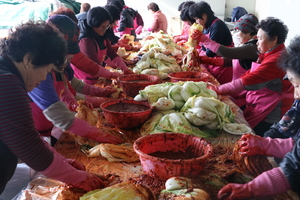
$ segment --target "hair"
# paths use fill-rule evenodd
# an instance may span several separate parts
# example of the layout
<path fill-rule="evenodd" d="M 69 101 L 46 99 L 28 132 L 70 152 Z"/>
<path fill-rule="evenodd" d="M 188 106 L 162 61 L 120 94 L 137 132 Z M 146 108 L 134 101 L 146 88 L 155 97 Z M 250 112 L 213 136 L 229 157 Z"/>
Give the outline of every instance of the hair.
<path fill-rule="evenodd" d="M 82 3 L 81 5 L 80 12 L 86 12 L 90 10 L 91 6 L 89 3 Z"/>
<path fill-rule="evenodd" d="M 182 6 L 181 15 L 180 13 L 180 18 L 182 21 L 186 21 L 190 23 L 191 24 L 195 23 L 195 19 L 190 16 L 189 13 L 189 7 L 196 2 L 192 1 L 186 1 Z"/>
<path fill-rule="evenodd" d="M 53 63 L 58 67 L 64 64 L 66 52 L 67 52 L 67 44 L 65 40 L 62 35 L 56 27 L 45 22 L 40 20 L 35 22 L 31 21 L 27 22 L 16 27 L 15 30 L 10 29 L 7 38 L 1 39 L 0 44 L 0 55 L 6 55 L 11 59 L 16 62 L 22 62 L 25 54 L 29 53 L 31 61 L 35 68 L 42 67 Z"/>
<path fill-rule="evenodd" d="M 108 4 L 103 7 L 110 13 L 110 14 L 112 18 L 112 20 L 113 22 L 119 20 L 120 18 L 121 11 L 115 6 L 111 4 Z"/>
<path fill-rule="evenodd" d="M 147 7 L 148 10 L 152 10 L 152 11 L 156 12 L 160 10 L 158 5 L 156 3 L 152 2 L 153 3 L 150 3 Z"/>
<path fill-rule="evenodd" d="M 108 20 L 110 24 L 113 22 L 110 13 L 104 8 L 100 6 L 96 7 L 95 7 L 88 11 L 87 16 L 87 24 L 93 28 L 100 27 L 102 23 Z"/>
<path fill-rule="evenodd" d="M 185 2 L 181 2 L 183 3 L 180 3 L 177 9 L 178 11 L 182 11 L 182 7 Z"/>
<path fill-rule="evenodd" d="M 286 51 L 284 51 L 279 59 L 279 66 L 285 71 L 290 71 L 296 75 L 300 78 L 300 36 L 296 36 L 291 42 Z"/>
<path fill-rule="evenodd" d="M 58 14 L 59 15 L 65 15 L 72 19 L 77 25 L 78 21 L 78 20 L 73 10 L 69 8 L 63 7 L 58 8 L 55 12 L 54 10 L 49 16 L 50 18 L 50 16 Z"/>
<path fill-rule="evenodd" d="M 123 9 L 123 7 L 124 5 L 118 0 L 107 0 L 107 5 L 113 5 L 117 7 L 120 11 L 121 13 Z"/>
<path fill-rule="evenodd" d="M 203 14 L 205 14 L 209 17 L 207 18 L 212 18 L 214 16 L 214 12 L 212 10 L 210 6 L 207 2 L 203 1 L 200 2 L 199 2 L 192 4 L 189 8 L 189 14 L 191 18 L 195 18 L 204 19 L 202 18 Z"/>
<path fill-rule="evenodd" d="M 118 0 L 124 7 L 126 5 L 124 0 Z"/>
<path fill-rule="evenodd" d="M 269 41 L 273 41 L 277 35 L 277 44 L 281 44 L 285 42 L 288 33 L 288 29 L 286 25 L 279 19 L 273 17 L 269 17 L 257 24 L 256 27 L 257 29 L 261 29 L 265 32 L 268 37 Z"/>

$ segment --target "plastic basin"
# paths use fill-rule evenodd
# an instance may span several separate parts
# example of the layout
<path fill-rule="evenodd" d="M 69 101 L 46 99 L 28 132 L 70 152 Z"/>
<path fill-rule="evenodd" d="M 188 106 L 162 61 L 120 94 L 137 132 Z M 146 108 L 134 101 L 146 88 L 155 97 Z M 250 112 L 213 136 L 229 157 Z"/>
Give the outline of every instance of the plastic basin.
<path fill-rule="evenodd" d="M 168 75 L 171 80 L 171 82 L 188 81 L 193 81 L 197 82 L 202 81 L 207 82 L 209 77 L 210 76 L 206 73 L 194 71 L 182 71 L 180 72 L 175 72 L 171 73 Z"/>
<path fill-rule="evenodd" d="M 162 180 L 166 180 L 171 177 L 178 176 L 182 176 L 186 177 L 195 178 L 203 169 L 208 158 L 212 157 L 213 149 L 211 143 L 201 138 L 191 135 L 184 134 L 180 133 L 158 133 L 141 137 L 135 141 L 133 147 L 135 151 L 139 156 L 144 172 L 150 176 Z"/>
<path fill-rule="evenodd" d="M 159 77 L 153 75 L 141 74 L 128 74 L 130 75 L 125 75 L 118 77 L 118 81 L 120 85 L 120 86 L 125 94 L 126 95 L 130 97 L 135 97 L 138 93 L 139 95 L 139 91 L 144 89 L 146 86 L 156 84 L 160 82 L 160 81 Z"/>
<path fill-rule="evenodd" d="M 147 102 L 136 101 L 127 99 L 118 99 L 114 100 L 102 103 L 100 107 L 102 109 L 105 119 L 111 124 L 118 128 L 125 129 L 129 129 L 136 128 L 144 124 L 150 116 L 153 109 L 153 107 Z"/>

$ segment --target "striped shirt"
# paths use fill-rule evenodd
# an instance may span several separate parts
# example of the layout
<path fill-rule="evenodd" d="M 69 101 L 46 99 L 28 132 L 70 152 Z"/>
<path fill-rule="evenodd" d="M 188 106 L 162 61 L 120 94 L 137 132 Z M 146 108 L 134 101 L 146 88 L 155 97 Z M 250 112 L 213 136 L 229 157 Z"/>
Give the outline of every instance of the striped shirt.
<path fill-rule="evenodd" d="M 35 129 L 30 106 L 30 99 L 27 93 L 23 79 L 17 68 L 11 61 L 4 57 L 0 57 L 0 103 L 1 107 L 0 112 L 0 140 L 21 160 L 36 171 L 42 171 L 49 167 L 53 159 L 53 154 L 40 138 L 39 134 Z M 6 172 L 0 172 L 1 174 Z"/>

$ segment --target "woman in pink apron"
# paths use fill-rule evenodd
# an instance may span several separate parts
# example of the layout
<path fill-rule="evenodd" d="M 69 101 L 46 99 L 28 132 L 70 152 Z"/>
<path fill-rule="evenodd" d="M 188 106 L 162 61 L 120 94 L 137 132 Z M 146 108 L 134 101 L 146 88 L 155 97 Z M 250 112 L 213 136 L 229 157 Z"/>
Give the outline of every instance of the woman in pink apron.
<path fill-rule="evenodd" d="M 87 20 L 84 20 L 81 25 L 81 30 L 79 38 L 79 42 L 80 50 L 92 60 L 96 62 L 97 64 L 102 65 L 105 63 L 110 66 L 114 68 L 118 68 L 122 70 L 126 74 L 132 74 L 133 72 L 127 67 L 122 58 L 120 58 L 112 48 L 110 42 L 107 38 L 106 31 L 110 26 L 112 20 L 110 15 L 108 11 L 103 8 L 99 6 L 100 7 L 95 7 L 91 9 L 88 13 Z M 83 79 L 85 83 L 93 84 L 97 82 L 99 75 L 98 77 L 84 72 L 74 66 L 71 67 L 74 69 L 75 75 L 78 79 Z"/>
<path fill-rule="evenodd" d="M 286 38 L 288 31 L 287 27 L 278 19 L 270 17 L 265 20 L 263 20 L 257 25 L 258 31 L 258 40 L 257 44 L 260 55 L 257 63 L 253 63 L 251 70 L 249 70 L 241 77 L 231 82 L 215 88 L 216 91 L 220 94 L 231 94 L 235 92 L 240 92 L 246 89 L 248 91 L 246 95 L 246 107 L 244 110 L 244 116 L 254 130 L 259 135 L 263 135 L 270 127 L 274 123 L 279 121 L 283 115 L 285 113 L 289 110 L 293 102 L 293 87 L 289 81 L 283 79 L 285 75 L 284 71 L 278 67 L 278 59 L 283 51 L 285 51 L 285 47 L 284 42 Z"/>
<path fill-rule="evenodd" d="M 227 26 L 223 21 L 218 18 L 214 16 L 214 12 L 211 9 L 210 5 L 203 1 L 191 5 L 189 8 L 189 12 L 190 16 L 196 20 L 196 22 L 204 27 L 204 34 L 212 40 L 220 44 L 225 46 L 232 47 L 233 43 L 231 34 Z M 229 82 L 232 80 L 232 67 L 227 67 L 225 68 L 221 66 L 205 65 L 207 69 L 221 84 Z M 207 47 L 203 44 L 201 44 L 202 47 L 200 53 L 199 51 L 200 56 L 216 57 L 218 55 L 212 51 Z"/>
<path fill-rule="evenodd" d="M 219 56 L 226 57 L 224 58 L 219 57 L 217 58 L 201 57 L 202 63 L 205 64 L 221 66 L 225 67 L 232 66 L 233 68 L 233 73 L 232 80 L 235 80 L 241 77 L 245 72 L 251 68 L 252 62 L 254 62 L 258 59 L 257 42 L 257 36 L 256 38 L 257 31 L 256 26 L 258 22 L 257 17 L 252 14 L 246 14 L 237 21 L 235 25 L 235 29 L 237 32 L 238 39 L 240 40 L 240 46 L 236 47 L 226 47 L 215 42 L 210 39 L 203 34 L 199 31 L 195 31 L 192 35 L 192 37 L 202 43 L 208 48 Z M 244 106 L 246 102 L 245 100 L 246 90 L 235 94 L 231 94 L 231 97 L 233 97 L 235 102 L 239 107 Z"/>

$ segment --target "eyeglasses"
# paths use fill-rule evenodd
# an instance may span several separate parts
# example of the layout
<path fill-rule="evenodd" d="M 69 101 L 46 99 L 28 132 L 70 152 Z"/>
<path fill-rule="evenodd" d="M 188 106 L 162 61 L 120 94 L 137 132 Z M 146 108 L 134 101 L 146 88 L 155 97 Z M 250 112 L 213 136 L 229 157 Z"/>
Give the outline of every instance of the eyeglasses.
<path fill-rule="evenodd" d="M 103 30 L 107 30 L 110 26 L 110 24 L 109 24 L 105 26 L 101 26 L 101 27 Z"/>

